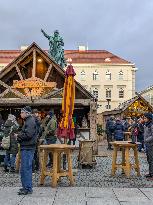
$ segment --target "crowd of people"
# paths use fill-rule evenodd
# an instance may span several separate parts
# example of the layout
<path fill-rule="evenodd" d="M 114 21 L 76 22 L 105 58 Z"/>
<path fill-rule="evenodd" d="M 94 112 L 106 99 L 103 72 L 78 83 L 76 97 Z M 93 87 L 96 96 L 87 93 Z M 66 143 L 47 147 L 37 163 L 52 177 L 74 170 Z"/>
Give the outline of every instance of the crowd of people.
<path fill-rule="evenodd" d="M 21 161 L 20 166 L 20 171 L 22 187 L 17 194 L 22 195 L 32 194 L 32 173 L 33 169 L 39 169 L 38 145 L 43 144 L 54 144 L 57 142 L 58 136 L 57 132 L 60 119 L 57 118 L 52 109 L 47 114 L 47 115 L 42 117 L 37 109 L 32 109 L 28 106 L 21 109 L 20 118 L 20 122 L 14 114 L 9 114 L 6 121 L 3 120 L 2 115 L 0 115 L 0 132 L 1 142 L 0 147 L 6 151 L 4 161 L 4 172 L 15 172 L 16 160 L 17 154 L 21 153 L 20 154 Z M 145 113 L 144 115 L 137 119 L 128 118 L 124 119 L 115 119 L 112 115 L 107 121 L 106 125 L 106 129 L 108 145 L 108 149 L 112 150 L 111 142 L 115 140 L 116 141 L 121 141 L 125 140 L 125 132 L 130 132 L 131 134 L 132 143 L 140 142 L 137 150 L 146 152 L 148 162 L 149 166 L 149 174 L 146 175 L 147 178 L 153 178 L 153 117 L 152 113 Z M 50 153 L 47 166 L 52 167 L 53 159 Z M 75 134 L 77 134 L 77 125 L 75 129 Z M 75 140 L 73 140 L 73 144 L 75 144 Z M 70 144 L 71 140 L 67 143 Z"/>
<path fill-rule="evenodd" d="M 22 108 L 20 115 L 21 116 L 20 120 L 17 120 L 15 115 L 9 114 L 7 119 L 5 123 L 0 114 L 0 123 L 1 149 L 6 150 L 4 161 L 4 172 L 15 172 L 16 161 L 17 153 L 20 153 L 21 162 L 20 167 L 20 171 L 22 187 L 17 194 L 24 195 L 32 193 L 32 173 L 33 169 L 39 169 L 38 144 L 55 144 L 57 140 L 57 133 L 58 121 L 55 114 L 53 110 L 49 111 L 46 116 L 44 116 L 42 120 L 40 113 L 37 109 L 32 109 L 28 106 Z M 49 157 L 48 166 L 52 166 L 52 156 L 50 153 Z M 20 122 L 23 121 L 23 123 Z"/>
<path fill-rule="evenodd" d="M 144 115 L 138 118 L 133 118 L 135 119 L 129 118 L 131 117 L 120 119 L 121 118 L 116 118 L 115 120 L 114 116 L 112 116 L 107 120 L 106 125 L 106 130 L 108 146 L 107 150 L 112 150 L 111 142 L 114 141 L 121 141 L 126 140 L 125 138 L 125 134 L 126 132 L 130 132 L 131 139 L 132 143 L 140 142 L 138 144 L 138 151 L 141 152 L 145 152 L 147 156 L 147 160 L 149 165 L 149 174 L 146 175 L 147 178 L 152 178 L 153 180 L 153 114 L 151 113 L 145 113 Z"/>

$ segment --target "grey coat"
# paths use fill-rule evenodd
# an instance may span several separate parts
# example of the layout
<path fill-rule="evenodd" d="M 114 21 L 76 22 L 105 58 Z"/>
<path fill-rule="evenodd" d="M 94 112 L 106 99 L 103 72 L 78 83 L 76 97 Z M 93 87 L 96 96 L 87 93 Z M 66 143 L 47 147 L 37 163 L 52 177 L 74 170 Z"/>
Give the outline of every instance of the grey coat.
<path fill-rule="evenodd" d="M 152 122 L 148 122 L 144 127 L 144 141 L 146 145 L 147 143 L 147 146 L 153 146 L 153 123 Z"/>

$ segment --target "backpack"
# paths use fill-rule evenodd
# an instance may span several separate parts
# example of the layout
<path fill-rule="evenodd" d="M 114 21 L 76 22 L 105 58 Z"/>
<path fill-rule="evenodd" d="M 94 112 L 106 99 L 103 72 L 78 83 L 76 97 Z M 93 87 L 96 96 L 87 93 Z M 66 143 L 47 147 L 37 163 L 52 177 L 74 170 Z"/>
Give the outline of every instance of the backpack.
<path fill-rule="evenodd" d="M 10 136 L 12 131 L 12 127 L 11 126 L 10 132 L 8 136 L 4 136 L 2 140 L 1 147 L 5 150 L 9 150 L 11 141 Z"/>

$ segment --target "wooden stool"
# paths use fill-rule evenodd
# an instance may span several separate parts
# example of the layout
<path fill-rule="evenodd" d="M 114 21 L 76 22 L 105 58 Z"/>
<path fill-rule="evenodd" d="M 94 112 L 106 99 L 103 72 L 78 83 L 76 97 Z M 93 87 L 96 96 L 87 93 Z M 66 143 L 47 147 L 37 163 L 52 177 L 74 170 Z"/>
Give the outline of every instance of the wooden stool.
<path fill-rule="evenodd" d="M 51 176 L 52 178 L 52 184 L 51 182 L 52 187 L 56 187 L 57 186 L 57 182 L 60 178 L 61 177 L 66 176 L 68 177 L 70 181 L 70 185 L 74 185 L 74 181 L 72 167 L 72 151 L 74 150 L 75 146 L 68 145 L 64 144 L 53 144 L 49 145 L 40 145 L 40 166 L 41 170 L 40 175 L 40 184 L 43 185 L 46 176 Z M 63 170 L 61 169 L 61 165 L 62 153 L 66 154 L 66 156 L 68 164 L 68 170 Z M 47 166 L 48 158 L 49 153 L 52 153 L 53 157 L 53 167 L 51 170 L 47 170 Z"/>
<path fill-rule="evenodd" d="M 114 176 L 117 169 L 118 168 L 122 168 L 123 174 L 124 172 L 127 177 L 131 176 L 130 175 L 131 169 L 131 167 L 134 167 L 136 172 L 137 172 L 137 176 L 140 176 L 140 170 L 139 165 L 138 154 L 137 147 L 139 143 L 134 144 L 130 143 L 127 141 L 116 141 L 111 143 L 114 147 L 112 163 L 112 175 Z M 121 147 L 122 151 L 122 162 L 121 164 L 117 164 L 117 153 L 120 149 Z M 129 152 L 131 148 L 133 149 L 134 153 L 135 164 L 131 164 L 130 161 L 130 157 Z"/>

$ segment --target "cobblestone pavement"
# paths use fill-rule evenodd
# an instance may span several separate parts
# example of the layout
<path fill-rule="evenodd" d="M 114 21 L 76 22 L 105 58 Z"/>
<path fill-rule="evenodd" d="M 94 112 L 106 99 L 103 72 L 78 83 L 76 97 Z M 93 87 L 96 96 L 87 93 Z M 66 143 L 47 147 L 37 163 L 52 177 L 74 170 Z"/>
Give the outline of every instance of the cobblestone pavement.
<path fill-rule="evenodd" d="M 147 173 L 148 169 L 148 166 L 145 155 L 144 153 L 139 155 L 140 166 L 141 172 L 141 176 L 137 177 L 135 172 L 136 171 L 132 170 L 130 179 L 125 176 L 126 175 L 122 175 L 121 170 L 117 170 L 116 175 L 117 176 L 112 177 L 111 174 L 112 151 L 108 152 L 105 144 L 102 144 L 99 148 L 100 157 L 96 157 L 97 164 L 95 168 L 89 169 L 78 169 L 76 173 L 75 180 L 76 178 L 76 187 L 100 187 L 104 188 L 108 187 L 121 188 L 134 188 L 153 187 L 153 181 L 149 180 L 148 180 L 143 176 Z M 19 187 L 20 185 L 20 181 L 19 174 L 15 174 L 9 173 L 7 174 L 3 172 L 3 168 L 1 166 L 0 168 L 0 187 Z M 39 172 L 35 173 L 33 173 L 33 186 L 35 187 L 39 186 Z M 63 177 L 58 185 L 60 187 L 64 187 L 69 185 L 67 178 Z M 75 155 L 73 159 L 74 168 L 76 168 L 77 162 L 77 153 L 75 153 Z M 50 186 L 51 179 L 48 177 L 46 177 L 45 186 Z M 121 159 L 119 155 L 119 160 Z M 133 156 L 132 159 L 133 161 Z"/>

